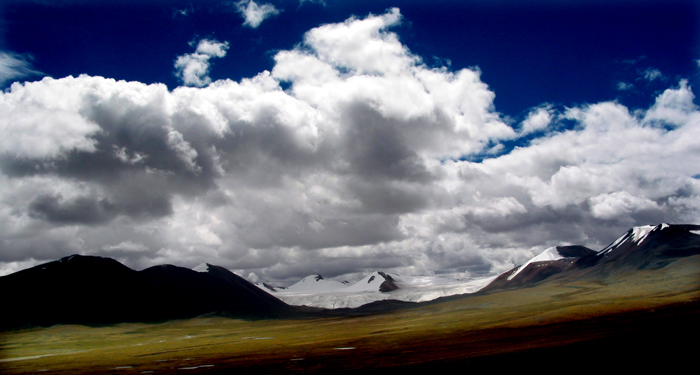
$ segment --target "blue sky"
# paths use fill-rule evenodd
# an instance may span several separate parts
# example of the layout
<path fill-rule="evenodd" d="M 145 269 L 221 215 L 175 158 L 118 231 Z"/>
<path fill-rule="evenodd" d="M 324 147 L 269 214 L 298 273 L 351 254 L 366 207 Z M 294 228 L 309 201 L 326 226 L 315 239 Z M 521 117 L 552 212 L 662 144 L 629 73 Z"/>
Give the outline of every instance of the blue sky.
<path fill-rule="evenodd" d="M 190 267 L 206 261 L 228 267 L 253 280 L 291 281 L 311 273 L 350 278 L 377 269 L 407 273 L 445 273 L 460 276 L 502 272 L 553 245 L 576 243 L 601 248 L 631 226 L 661 222 L 699 222 L 699 152 L 693 137 L 700 127 L 694 89 L 700 82 L 700 5 L 693 1 L 308 1 L 12 1 L 0 5 L 1 143 L 0 236 L 5 246 L 0 259 L 2 273 L 72 253 L 113 256 L 136 268 L 166 262 Z"/>
<path fill-rule="evenodd" d="M 207 37 L 228 41 L 231 52 L 211 69 L 211 79 L 242 79 L 272 68 L 274 51 L 292 48 L 307 30 L 325 23 L 341 22 L 351 16 L 363 17 L 370 13 L 379 14 L 391 7 L 399 7 L 405 21 L 392 29 L 413 52 L 423 57 L 427 65 L 440 66 L 450 61 L 452 69 L 480 67 L 485 82 L 497 93 L 496 105 L 499 111 L 513 117 L 546 101 L 566 105 L 616 99 L 640 106 L 649 104 L 649 93 L 666 87 L 641 80 L 640 73 L 649 69 L 658 70 L 666 80 L 684 77 L 697 82 L 696 63 L 700 47 L 699 7 L 692 1 L 435 1 L 339 1 L 313 2 L 283 1 L 271 4 L 280 10 L 255 28 L 246 25 L 232 1 L 117 1 L 10 1 L 5 7 L 0 48 L 30 56 L 36 69 L 55 78 L 71 75 L 87 74 L 148 83 L 163 82 L 171 89 L 181 84 L 172 73 L 172 62 L 176 56 L 189 52 L 188 42 Z M 634 85 L 634 93 L 622 92 L 617 86 L 620 82 Z"/>

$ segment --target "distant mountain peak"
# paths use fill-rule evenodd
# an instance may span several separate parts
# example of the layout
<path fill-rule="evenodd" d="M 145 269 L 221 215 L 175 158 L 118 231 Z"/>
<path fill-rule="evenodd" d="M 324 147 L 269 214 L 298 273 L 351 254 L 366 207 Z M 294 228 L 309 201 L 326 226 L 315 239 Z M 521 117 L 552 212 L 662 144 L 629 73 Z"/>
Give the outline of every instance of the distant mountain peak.
<path fill-rule="evenodd" d="M 188 318 L 211 313 L 242 317 L 271 317 L 294 313 L 294 309 L 278 299 L 263 291 L 223 267 L 208 265 L 206 273 L 172 265 L 157 265 L 141 271 L 136 271 L 111 258 L 93 256 L 71 255 L 8 275 L 0 277 L 0 285 L 6 305 L 0 311 L 0 330 L 36 326 L 46 326 L 56 324 L 105 324 L 140 321 L 157 321 Z"/>
<path fill-rule="evenodd" d="M 657 225 L 645 225 L 631 228 L 599 252 L 580 246 L 560 246 L 549 248 L 527 262 L 500 275 L 483 290 L 488 291 L 518 288 L 530 286 L 556 275 L 558 279 L 565 277 L 569 278 L 586 277 L 606 277 L 622 270 L 657 269 L 665 266 L 675 260 L 700 253 L 700 225 L 662 223 Z"/>
<path fill-rule="evenodd" d="M 335 291 L 346 287 L 345 284 L 337 281 L 324 279 L 320 274 L 313 274 L 303 278 L 298 282 L 284 289 L 285 291 L 294 292 L 324 292 Z"/>
<path fill-rule="evenodd" d="M 620 247 L 623 243 L 630 242 L 639 245 L 648 237 L 650 233 L 667 229 L 673 227 L 665 222 L 657 225 L 647 225 L 634 227 L 630 229 L 616 240 L 598 253 L 604 255 L 615 249 Z"/>
<path fill-rule="evenodd" d="M 508 276 L 507 281 L 513 280 L 513 279 L 530 265 L 540 262 L 547 262 L 567 260 L 571 263 L 573 259 L 579 258 L 583 256 L 595 253 L 595 251 L 582 246 L 575 245 L 571 246 L 557 246 L 548 248 L 538 255 L 532 258 L 522 265 L 520 266 Z"/>
<path fill-rule="evenodd" d="M 346 288 L 345 291 L 350 292 L 387 292 L 395 290 L 400 288 L 395 283 L 393 278 L 387 274 L 381 271 L 375 271 L 356 283 Z"/>
<path fill-rule="evenodd" d="M 612 272 L 616 269 L 622 268 L 633 269 L 643 269 L 663 267 L 674 259 L 680 258 L 700 253 L 700 239 L 697 235 L 700 225 L 678 224 L 671 224 L 663 223 L 656 225 L 646 225 L 632 228 L 618 238 L 611 244 L 599 252 L 596 256 L 580 260 L 577 265 L 580 268 L 588 268 L 594 265 L 601 265 L 604 272 Z"/>
<path fill-rule="evenodd" d="M 300 282 L 317 282 L 325 279 L 319 274 L 311 274 L 313 275 L 309 275 L 301 279 Z"/>

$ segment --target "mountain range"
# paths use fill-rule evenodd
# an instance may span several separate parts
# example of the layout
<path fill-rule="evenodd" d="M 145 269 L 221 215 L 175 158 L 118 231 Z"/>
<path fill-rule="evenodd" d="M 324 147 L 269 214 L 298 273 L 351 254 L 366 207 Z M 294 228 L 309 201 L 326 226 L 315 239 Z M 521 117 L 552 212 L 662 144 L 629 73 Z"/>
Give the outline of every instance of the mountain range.
<path fill-rule="evenodd" d="M 264 283 L 255 284 L 289 304 L 327 308 L 355 308 L 375 301 L 394 300 L 413 302 L 423 302 L 445 297 L 479 292 L 485 293 L 533 286 L 550 278 L 583 277 L 587 274 L 600 276 L 617 271 L 663 267 L 674 259 L 697 254 L 700 250 L 700 226 L 659 224 L 631 228 L 611 244 L 600 251 L 577 245 L 551 247 L 524 263 L 496 277 L 473 278 L 462 280 L 436 276 L 405 276 L 380 272 L 375 272 L 354 284 L 323 279 L 322 275 L 311 275 L 288 287 L 273 287 Z"/>
<path fill-rule="evenodd" d="M 432 276 L 404 276 L 377 271 L 354 284 L 323 279 L 321 275 L 311 275 L 286 288 L 272 287 L 266 284 L 254 285 L 223 267 L 208 264 L 200 265 L 195 270 L 169 265 L 154 266 L 141 271 L 135 271 L 110 258 L 73 255 L 0 277 L 0 289 L 4 294 L 4 306 L 0 311 L 0 330 L 59 324 L 81 324 L 94 325 L 141 321 L 149 322 L 188 318 L 209 314 L 251 319 L 300 316 L 324 311 L 313 307 L 344 308 L 383 303 L 387 306 L 398 306 L 396 301 L 424 302 L 454 295 L 496 293 L 500 291 L 532 287 L 544 282 L 604 278 L 619 274 L 660 269 L 678 260 L 700 253 L 700 225 L 678 225 L 661 224 L 632 228 L 599 252 L 582 246 L 558 246 L 550 248 L 523 264 L 495 277 L 477 279 L 457 280 Z"/>
<path fill-rule="evenodd" d="M 223 267 L 208 265 L 207 272 L 199 272 L 186 268 L 169 265 L 154 266 L 141 271 L 134 271 L 113 259 L 94 256 L 71 255 L 57 260 L 20 271 L 0 278 L 0 288 L 3 292 L 4 307 L 0 310 L 0 330 L 34 326 L 48 326 L 56 324 L 80 324 L 95 325 L 137 321 L 153 322 L 194 317 L 211 313 L 244 318 L 268 318 L 288 316 L 299 312 L 299 308 L 290 306 L 256 287 Z"/>
<path fill-rule="evenodd" d="M 410 276 L 374 271 L 356 283 L 342 282 L 324 279 L 321 275 L 309 275 L 298 282 L 288 287 L 274 287 L 264 283 L 255 284 L 290 305 L 315 307 L 328 309 L 349 308 L 356 308 L 373 302 L 390 300 L 412 302 L 424 302 L 447 296 L 474 293 L 488 284 L 494 277 L 488 277 L 461 279 L 437 276 Z"/>
<path fill-rule="evenodd" d="M 677 259 L 700 254 L 700 225 L 671 225 L 665 224 L 641 226 L 632 228 L 606 247 L 599 251 L 594 251 L 582 246 L 563 246 L 551 248 L 522 265 L 503 273 L 480 292 L 487 292 L 533 286 L 542 281 L 549 280 L 604 278 L 617 273 L 632 272 L 640 270 L 650 270 L 662 268 Z"/>

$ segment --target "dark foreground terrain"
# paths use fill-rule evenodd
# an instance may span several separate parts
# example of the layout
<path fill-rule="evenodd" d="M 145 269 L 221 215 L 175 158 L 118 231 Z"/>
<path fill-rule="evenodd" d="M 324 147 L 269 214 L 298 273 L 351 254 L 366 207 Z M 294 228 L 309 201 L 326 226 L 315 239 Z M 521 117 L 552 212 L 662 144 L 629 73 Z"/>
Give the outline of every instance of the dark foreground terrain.
<path fill-rule="evenodd" d="M 402 373 L 409 370 L 432 370 L 434 375 L 456 371 L 505 371 L 522 370 L 548 373 L 578 371 L 625 371 L 661 369 L 672 372 L 695 367 L 700 322 L 700 255 L 677 259 L 660 269 L 638 270 L 576 281 L 556 280 L 540 283 L 533 287 L 438 301 L 403 310 L 291 319 L 245 320 L 210 316 L 152 324 L 128 323 L 98 327 L 67 325 L 0 332 L 0 372 L 7 374 L 36 373 L 67 374 L 94 373 L 134 374 L 153 373 Z"/>

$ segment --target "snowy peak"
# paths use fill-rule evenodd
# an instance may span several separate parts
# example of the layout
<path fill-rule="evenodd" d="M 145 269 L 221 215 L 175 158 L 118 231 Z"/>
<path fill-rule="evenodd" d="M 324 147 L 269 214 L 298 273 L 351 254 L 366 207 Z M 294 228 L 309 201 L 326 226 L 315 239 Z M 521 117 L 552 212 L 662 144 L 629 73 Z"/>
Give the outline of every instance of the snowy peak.
<path fill-rule="evenodd" d="M 634 227 L 629 230 L 608 246 L 600 251 L 598 255 L 606 255 L 609 253 L 626 245 L 641 245 L 651 233 L 663 231 L 671 227 L 671 225 L 664 223 L 657 225 L 649 225 Z"/>
<path fill-rule="evenodd" d="M 342 282 L 324 279 L 321 275 L 316 274 L 305 277 L 298 282 L 284 289 L 283 292 L 294 293 L 317 293 L 340 292 L 346 293 L 367 292 L 386 292 L 398 289 L 398 287 L 391 276 L 381 271 L 376 271 L 356 283 L 351 285 L 347 282 Z"/>
<path fill-rule="evenodd" d="M 655 226 L 649 225 L 637 227 L 632 228 L 632 241 L 638 244 L 643 240 L 644 240 L 649 233 L 654 230 L 661 230 L 663 224 L 658 225 L 660 226 Z"/>
<path fill-rule="evenodd" d="M 542 262 L 565 261 L 570 264 L 575 260 L 584 256 L 595 254 L 596 252 L 583 246 L 575 246 L 562 246 L 550 247 L 538 255 L 532 258 L 512 272 L 507 279 L 508 281 L 512 280 L 529 266 Z"/>
<path fill-rule="evenodd" d="M 388 292 L 399 288 L 392 277 L 385 273 L 380 271 L 376 271 L 344 290 L 348 292 Z"/>
<path fill-rule="evenodd" d="M 277 290 L 274 295 L 290 305 L 301 305 L 333 309 L 340 308 L 354 308 L 374 302 L 386 300 L 394 300 L 410 302 L 421 302 L 430 301 L 438 298 L 460 294 L 474 293 L 492 281 L 496 277 L 490 277 L 459 279 L 437 276 L 404 276 L 376 271 L 351 286 L 333 292 L 299 293 Z M 397 289 L 393 289 L 392 285 L 396 285 Z"/>
<path fill-rule="evenodd" d="M 498 290 L 528 287 L 557 275 L 558 280 L 566 278 L 570 280 L 580 277 L 606 277 L 620 271 L 629 272 L 634 270 L 663 268 L 670 263 L 685 257 L 700 254 L 700 225 L 662 223 L 657 225 L 648 225 L 631 228 L 605 248 L 598 252 L 582 246 L 561 246 L 547 249 L 521 266 L 514 268 L 498 277 L 481 291 L 490 292 Z"/>
<path fill-rule="evenodd" d="M 347 287 L 347 285 L 341 282 L 332 280 L 325 280 L 320 274 L 314 274 L 306 277 L 285 289 L 285 291 L 299 293 L 315 293 L 336 291 Z"/>
<path fill-rule="evenodd" d="M 559 252 L 556 247 L 550 247 L 538 255 L 532 258 L 522 265 L 514 272 L 508 277 L 508 280 L 512 280 L 516 276 L 529 265 L 534 262 L 551 261 L 558 260 L 564 258 Z"/>
<path fill-rule="evenodd" d="M 700 252 L 700 239 L 696 234 L 700 226 L 685 224 L 669 224 L 664 223 L 657 225 L 649 225 L 633 227 L 593 257 L 580 260 L 578 265 L 582 267 L 590 267 L 594 265 L 604 266 L 606 272 L 616 269 L 624 268 L 631 269 L 645 269 L 657 267 L 662 267 L 672 259 L 689 256 Z"/>

